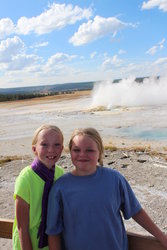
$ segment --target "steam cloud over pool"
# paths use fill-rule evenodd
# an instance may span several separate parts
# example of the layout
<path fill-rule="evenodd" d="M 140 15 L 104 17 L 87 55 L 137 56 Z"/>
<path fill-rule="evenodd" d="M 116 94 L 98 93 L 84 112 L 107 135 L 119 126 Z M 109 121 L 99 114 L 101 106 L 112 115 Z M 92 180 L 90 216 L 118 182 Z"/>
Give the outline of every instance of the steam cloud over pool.
<path fill-rule="evenodd" d="M 109 108 L 117 106 L 144 106 L 152 106 L 163 105 L 167 104 L 167 77 L 153 78 L 145 78 L 142 83 L 135 82 L 135 78 L 129 77 L 131 78 L 124 79 L 117 83 L 114 83 L 110 81 L 102 82 L 94 85 L 92 93 L 92 107 L 103 106 Z"/>

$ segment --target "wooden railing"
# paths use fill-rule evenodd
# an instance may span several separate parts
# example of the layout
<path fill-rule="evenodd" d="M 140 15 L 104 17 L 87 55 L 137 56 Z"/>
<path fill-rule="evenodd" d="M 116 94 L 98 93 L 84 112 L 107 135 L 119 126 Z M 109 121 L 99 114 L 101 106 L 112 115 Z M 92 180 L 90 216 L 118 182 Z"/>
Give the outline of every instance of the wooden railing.
<path fill-rule="evenodd" d="M 151 236 L 145 236 L 128 232 L 127 231 L 128 236 L 129 246 L 129 250 L 165 250 L 165 249 L 160 243 L 158 240 Z M 12 234 L 13 220 L 1 219 L 0 217 L 0 238 L 3 238 L 12 239 Z"/>
<path fill-rule="evenodd" d="M 128 236 L 129 248 L 129 250 L 165 250 L 166 248 L 161 245 L 161 244 L 155 237 L 151 236 L 145 236 L 133 233 L 127 232 Z"/>
<path fill-rule="evenodd" d="M 3 238 L 12 239 L 12 232 L 13 224 L 13 220 L 5 219 L 0 218 L 0 238 Z"/>

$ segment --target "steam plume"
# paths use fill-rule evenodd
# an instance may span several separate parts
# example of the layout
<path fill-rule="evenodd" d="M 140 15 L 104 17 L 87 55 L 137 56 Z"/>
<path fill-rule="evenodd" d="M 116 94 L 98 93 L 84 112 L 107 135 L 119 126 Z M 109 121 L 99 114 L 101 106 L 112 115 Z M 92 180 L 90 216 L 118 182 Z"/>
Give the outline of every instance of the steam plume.
<path fill-rule="evenodd" d="M 92 107 L 100 106 L 104 106 L 108 108 L 119 106 L 146 106 L 150 105 L 153 106 L 158 105 L 167 104 L 167 77 L 151 78 L 144 78 L 142 83 L 137 82 L 134 77 L 130 77 L 122 80 L 116 84 L 110 81 L 105 81 L 94 85 L 92 93 Z"/>

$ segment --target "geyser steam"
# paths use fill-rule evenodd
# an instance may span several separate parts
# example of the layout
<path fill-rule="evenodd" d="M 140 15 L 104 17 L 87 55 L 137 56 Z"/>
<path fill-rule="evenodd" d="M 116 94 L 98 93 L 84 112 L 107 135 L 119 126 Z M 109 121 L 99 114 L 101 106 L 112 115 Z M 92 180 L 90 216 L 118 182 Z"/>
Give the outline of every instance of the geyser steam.
<path fill-rule="evenodd" d="M 151 105 L 151 106 L 167 104 L 167 77 L 153 78 L 145 78 L 142 83 L 135 82 L 135 78 L 122 79 L 119 83 L 114 83 L 110 81 L 106 81 L 99 83 L 95 84 L 92 93 L 92 107 L 103 106 L 109 108 L 117 106 L 146 106 Z"/>

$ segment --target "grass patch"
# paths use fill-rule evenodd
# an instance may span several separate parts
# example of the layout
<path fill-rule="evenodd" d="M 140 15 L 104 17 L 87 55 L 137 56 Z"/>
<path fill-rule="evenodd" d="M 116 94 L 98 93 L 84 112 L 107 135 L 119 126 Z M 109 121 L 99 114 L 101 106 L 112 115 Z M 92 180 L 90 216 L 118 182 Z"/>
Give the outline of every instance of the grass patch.
<path fill-rule="evenodd" d="M 109 144 L 104 144 L 104 150 L 113 151 L 117 151 L 119 148 L 113 145 L 112 140 L 111 140 L 107 143 Z"/>
<path fill-rule="evenodd" d="M 151 148 L 149 144 L 148 146 L 135 146 L 129 147 L 129 150 L 136 152 L 140 152 L 147 153 L 151 152 Z"/>
<path fill-rule="evenodd" d="M 163 150 L 166 151 L 167 151 L 167 147 L 163 147 Z"/>
<path fill-rule="evenodd" d="M 128 151 L 139 152 L 144 153 L 149 155 L 152 156 L 162 157 L 165 161 L 167 161 L 167 157 L 166 153 L 164 153 L 151 149 L 151 146 L 149 145 L 147 146 L 134 146 L 127 148 L 123 149 Z"/>
<path fill-rule="evenodd" d="M 0 165 L 2 165 L 9 162 L 16 160 L 22 160 L 23 157 L 19 156 L 8 156 L 2 157 L 1 155 L 0 160 Z"/>
<path fill-rule="evenodd" d="M 119 150 L 118 149 L 117 147 L 113 145 L 107 144 L 108 145 L 104 145 L 104 150 L 115 151 Z"/>

